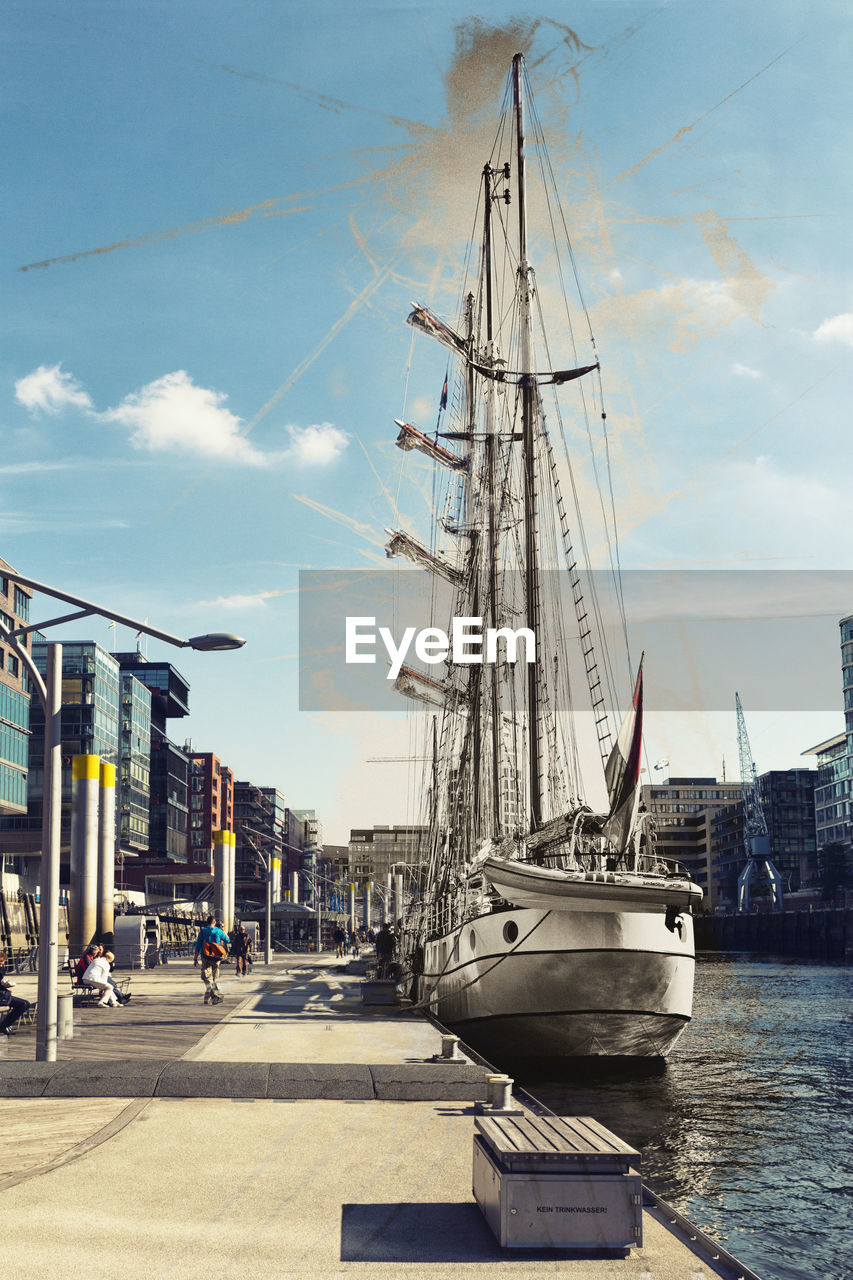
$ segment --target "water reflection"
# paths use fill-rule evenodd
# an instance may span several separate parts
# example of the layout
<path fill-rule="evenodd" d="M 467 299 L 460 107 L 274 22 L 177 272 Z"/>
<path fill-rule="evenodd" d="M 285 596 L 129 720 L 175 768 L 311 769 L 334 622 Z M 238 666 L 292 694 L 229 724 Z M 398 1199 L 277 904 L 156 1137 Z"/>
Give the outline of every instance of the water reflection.
<path fill-rule="evenodd" d="M 697 964 L 694 1018 L 663 1067 L 650 1071 L 624 1060 L 606 1069 L 594 1064 L 544 1064 L 515 1074 L 519 1083 L 558 1114 L 590 1114 L 642 1152 L 643 1179 L 663 1197 L 679 1207 L 768 1280 L 841 1280 L 849 1273 L 841 1261 L 845 1234 L 845 1188 L 850 1182 L 851 1021 L 850 970 L 740 962 Z"/>

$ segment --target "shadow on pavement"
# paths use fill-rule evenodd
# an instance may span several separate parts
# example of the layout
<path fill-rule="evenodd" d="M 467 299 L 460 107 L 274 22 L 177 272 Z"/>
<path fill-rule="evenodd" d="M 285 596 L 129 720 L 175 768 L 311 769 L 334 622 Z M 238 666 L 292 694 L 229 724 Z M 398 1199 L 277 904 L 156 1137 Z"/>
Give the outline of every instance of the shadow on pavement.
<path fill-rule="evenodd" d="M 626 1257 L 625 1250 L 501 1249 L 475 1203 L 343 1204 L 342 1209 L 340 1259 L 344 1262 L 449 1263 L 483 1262 L 512 1259 L 542 1262 Z"/>

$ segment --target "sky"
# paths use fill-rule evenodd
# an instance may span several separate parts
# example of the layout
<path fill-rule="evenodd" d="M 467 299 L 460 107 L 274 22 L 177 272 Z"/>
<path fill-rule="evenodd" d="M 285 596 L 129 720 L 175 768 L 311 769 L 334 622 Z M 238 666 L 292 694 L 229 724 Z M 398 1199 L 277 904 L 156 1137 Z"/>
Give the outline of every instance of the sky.
<path fill-rule="evenodd" d="M 6 3 L 0 15 L 5 196 L 0 252 L 4 338 L 0 352 L 0 555 L 23 573 L 179 635 L 226 629 L 247 637 L 241 652 L 197 655 L 149 642 L 148 656 L 172 660 L 191 683 L 190 716 L 172 734 L 220 756 L 243 778 L 280 788 L 291 808 L 316 808 L 327 842 L 346 842 L 350 827 L 417 820 L 418 729 L 406 715 L 298 710 L 298 570 L 382 567 L 385 525 L 424 522 L 424 500 L 393 446 L 395 416 L 429 422 L 444 371 L 403 322 L 413 300 L 452 317 L 484 153 L 511 56 L 522 49 L 552 150 L 602 365 L 623 567 L 680 575 L 693 593 L 701 571 L 849 571 L 851 347 L 850 8 L 840 0 L 782 0 L 776 4 L 591 2 L 526 10 L 439 3 L 102 3 Z M 733 654 L 731 710 L 650 713 L 646 726 L 648 759 L 668 758 L 673 773 L 737 776 Z M 758 771 L 810 764 L 800 753 L 843 727 L 839 664 L 838 708 L 757 710 L 748 722 Z M 793 598 L 790 615 L 819 612 L 823 645 L 803 652 L 803 662 L 838 663 L 838 610 Z M 90 620 L 51 634 L 132 649 L 135 633 Z"/>

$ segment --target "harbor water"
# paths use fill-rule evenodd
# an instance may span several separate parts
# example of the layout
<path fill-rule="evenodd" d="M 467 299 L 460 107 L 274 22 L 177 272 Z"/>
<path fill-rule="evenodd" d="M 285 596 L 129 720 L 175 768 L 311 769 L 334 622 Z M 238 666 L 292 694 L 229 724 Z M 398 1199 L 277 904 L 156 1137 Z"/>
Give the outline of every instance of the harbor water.
<path fill-rule="evenodd" d="M 546 1068 L 517 1076 L 518 1083 L 558 1114 L 591 1114 L 642 1152 L 644 1181 L 766 1280 L 847 1280 L 853 1273 L 849 1204 L 853 1143 L 851 1116 L 851 990 L 851 969 L 709 957 L 697 961 L 694 1016 L 663 1068 L 652 1073 L 622 1064 L 607 1072 Z"/>

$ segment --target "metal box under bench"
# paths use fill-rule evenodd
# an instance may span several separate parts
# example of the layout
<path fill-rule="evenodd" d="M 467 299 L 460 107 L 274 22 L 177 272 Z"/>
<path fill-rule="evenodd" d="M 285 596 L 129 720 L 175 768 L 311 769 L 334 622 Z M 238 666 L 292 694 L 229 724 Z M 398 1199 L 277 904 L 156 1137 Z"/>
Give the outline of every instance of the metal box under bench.
<path fill-rule="evenodd" d="M 642 1185 L 639 1171 L 640 1154 L 591 1117 L 528 1116 L 522 1117 L 481 1117 L 476 1120 L 473 1163 L 473 1194 L 500 1245 L 507 1248 L 626 1249 L 642 1246 Z"/>

